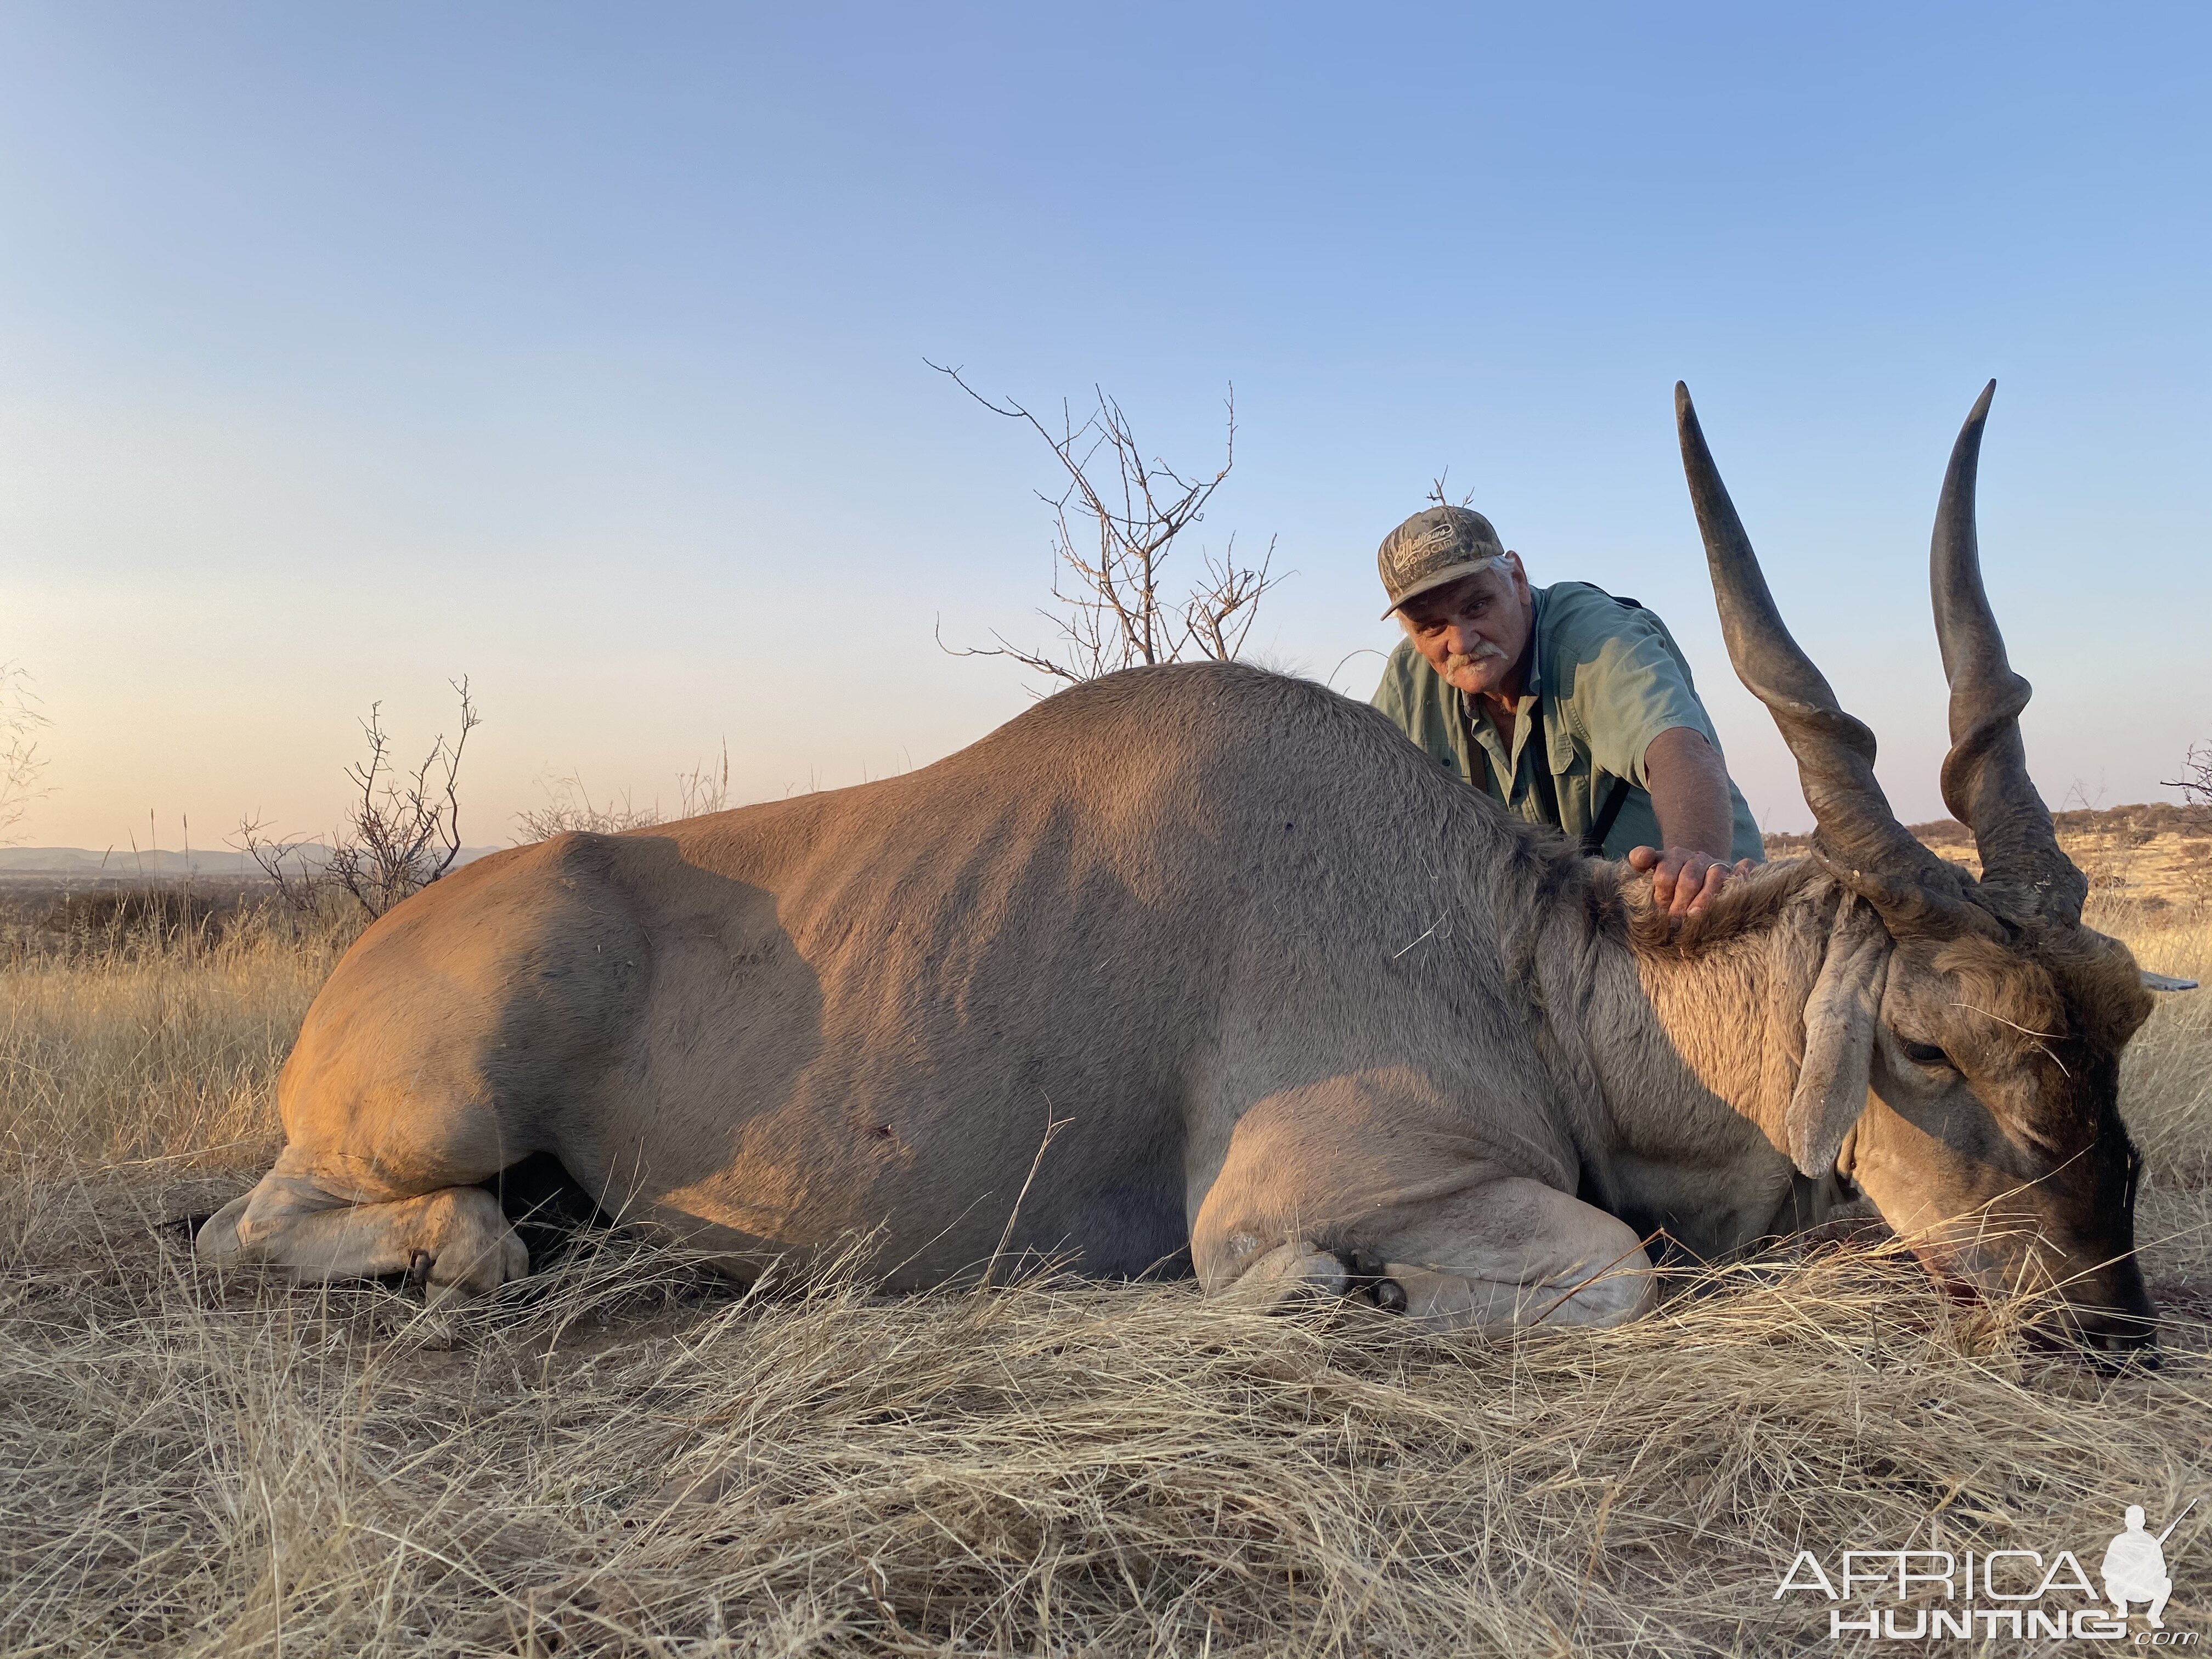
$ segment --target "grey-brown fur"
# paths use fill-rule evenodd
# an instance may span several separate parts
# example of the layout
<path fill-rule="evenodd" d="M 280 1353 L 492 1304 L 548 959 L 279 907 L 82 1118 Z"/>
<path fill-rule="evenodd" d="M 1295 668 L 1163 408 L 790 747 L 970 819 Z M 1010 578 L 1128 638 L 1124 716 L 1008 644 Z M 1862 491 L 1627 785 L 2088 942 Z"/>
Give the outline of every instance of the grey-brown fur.
<path fill-rule="evenodd" d="M 732 1249 L 759 1257 L 881 1226 L 897 1283 L 926 1283 L 981 1264 L 996 1247 L 1050 1121 L 1066 1119 L 1031 1180 L 1010 1248 L 1075 1251 L 1096 1271 L 1139 1272 L 1185 1243 L 1188 1189 L 1203 1192 L 1243 1108 L 1273 1093 L 1371 1068 L 1414 1066 L 1457 1100 L 1491 1100 L 1524 1121 L 1501 1133 L 1511 1164 L 1571 1186 L 1577 1168 L 1571 1115 L 1528 1033 L 1532 1006 L 1507 994 L 1496 968 L 1498 943 L 1524 953 L 1590 875 L 1569 850 L 1516 826 L 1428 763 L 1376 713 L 1310 684 L 1234 666 L 1133 672 L 1062 694 L 956 757 L 906 777 L 612 837 L 571 836 L 479 861 L 398 909 L 349 953 L 309 1017 L 282 1086 L 289 1169 L 305 1164 L 349 1197 L 477 1181 L 532 1151 L 552 1152 L 617 1214 L 681 1211 L 720 1223 Z M 1597 939 L 1600 913 L 1571 906 L 1577 932 Z"/>

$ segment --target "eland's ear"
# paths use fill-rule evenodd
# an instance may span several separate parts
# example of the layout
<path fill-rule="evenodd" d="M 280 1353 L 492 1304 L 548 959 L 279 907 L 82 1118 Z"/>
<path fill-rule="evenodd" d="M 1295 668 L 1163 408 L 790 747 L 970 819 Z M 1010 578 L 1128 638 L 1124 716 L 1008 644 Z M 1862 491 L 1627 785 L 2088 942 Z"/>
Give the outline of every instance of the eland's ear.
<path fill-rule="evenodd" d="M 2198 981 L 2175 977 L 2139 969 L 2142 985 L 2145 989 L 2154 992 L 2182 992 L 2198 988 Z"/>
<path fill-rule="evenodd" d="M 1808 1177 L 1820 1178 L 1835 1167 L 1844 1140 L 1863 1112 L 1867 1099 L 1876 1021 L 1892 949 L 1890 936 L 1869 904 L 1850 896 L 1838 913 L 1824 962 L 1805 1009 L 1805 1052 L 1784 1122 L 1789 1151 L 1796 1167 Z"/>

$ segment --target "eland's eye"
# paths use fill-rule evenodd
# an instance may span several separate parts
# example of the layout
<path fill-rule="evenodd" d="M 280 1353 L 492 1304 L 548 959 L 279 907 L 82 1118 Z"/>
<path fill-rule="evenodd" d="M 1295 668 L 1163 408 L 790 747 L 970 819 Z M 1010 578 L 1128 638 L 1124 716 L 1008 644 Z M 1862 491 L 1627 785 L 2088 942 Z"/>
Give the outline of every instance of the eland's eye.
<path fill-rule="evenodd" d="M 1916 1065 L 1934 1069 L 1955 1069 L 1947 1054 L 1939 1045 L 1905 1041 L 1901 1044 L 1905 1056 Z"/>

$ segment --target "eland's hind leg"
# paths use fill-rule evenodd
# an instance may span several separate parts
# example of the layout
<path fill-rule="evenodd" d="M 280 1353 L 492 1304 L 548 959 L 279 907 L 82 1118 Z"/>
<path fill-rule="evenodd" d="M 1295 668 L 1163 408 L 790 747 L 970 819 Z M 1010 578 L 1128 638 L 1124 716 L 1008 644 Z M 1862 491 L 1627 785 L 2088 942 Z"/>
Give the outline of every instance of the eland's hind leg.
<path fill-rule="evenodd" d="M 611 837 L 568 835 L 459 868 L 384 915 L 347 951 L 309 1010 L 278 1085 L 287 1145 L 267 1177 L 202 1228 L 195 1247 L 203 1258 L 280 1268 L 310 1281 L 414 1272 L 434 1286 L 487 1291 L 527 1271 L 527 1249 L 481 1183 L 535 1152 L 564 1155 L 562 1122 L 593 1115 L 587 1101 L 641 1022 L 652 961 L 651 944 L 611 874 L 622 849 Z"/>
<path fill-rule="evenodd" d="M 483 1182 L 536 1149 L 521 1114 L 501 1109 L 473 1057 L 484 1046 L 465 1030 L 435 1042 L 350 1009 L 332 993 L 347 989 L 336 977 L 307 1021 L 278 1085 L 287 1143 L 273 1167 L 252 1191 L 223 1208 L 199 1231 L 194 1248 L 202 1259 L 281 1269 L 308 1282 L 412 1273 L 434 1287 L 488 1291 L 527 1271 L 527 1250 Z"/>
<path fill-rule="evenodd" d="M 251 1192 L 226 1206 L 203 1226 L 195 1241 L 195 1254 L 206 1260 L 279 1268 L 304 1281 L 361 1279 L 405 1273 L 424 1279 L 431 1288 L 486 1292 L 527 1272 L 527 1250 L 489 1190 L 472 1185 L 443 1185 L 415 1195 L 378 1200 L 332 1190 L 333 1182 L 309 1172 L 314 1161 L 288 1147 L 276 1166 Z"/>

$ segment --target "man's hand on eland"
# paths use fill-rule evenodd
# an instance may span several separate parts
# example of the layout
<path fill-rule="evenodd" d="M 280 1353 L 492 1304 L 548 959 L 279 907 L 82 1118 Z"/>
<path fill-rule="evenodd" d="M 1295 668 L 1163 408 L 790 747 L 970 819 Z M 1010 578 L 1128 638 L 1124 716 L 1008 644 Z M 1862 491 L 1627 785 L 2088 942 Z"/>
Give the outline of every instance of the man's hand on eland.
<path fill-rule="evenodd" d="M 1731 864 L 1695 849 L 1638 846 L 1628 852 L 1627 860 L 1633 870 L 1651 872 L 1654 899 L 1672 916 L 1702 915 L 1731 878 L 1749 874 L 1754 866 L 1747 858 Z"/>

